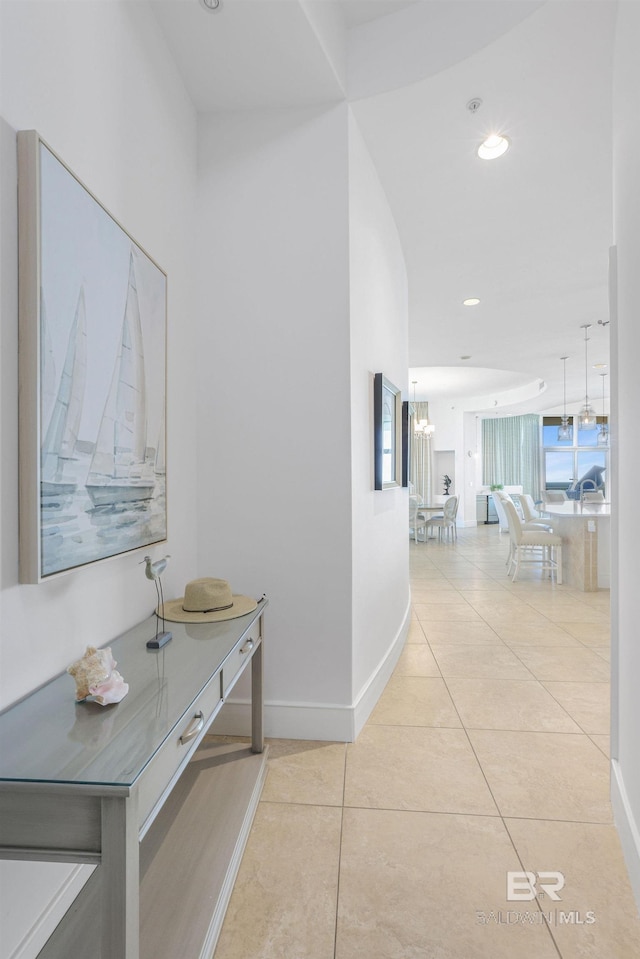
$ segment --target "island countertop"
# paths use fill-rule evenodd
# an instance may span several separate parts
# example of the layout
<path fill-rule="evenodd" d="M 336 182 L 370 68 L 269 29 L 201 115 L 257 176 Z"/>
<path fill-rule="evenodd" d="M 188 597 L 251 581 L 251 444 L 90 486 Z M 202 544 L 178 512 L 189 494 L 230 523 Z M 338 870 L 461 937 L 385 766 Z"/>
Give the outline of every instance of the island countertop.
<path fill-rule="evenodd" d="M 611 513 L 611 506 L 610 502 L 586 502 L 582 503 L 576 500 L 568 500 L 561 503 L 551 503 L 540 505 L 540 512 L 553 516 L 564 517 L 598 518 L 599 517 L 610 517 Z"/>

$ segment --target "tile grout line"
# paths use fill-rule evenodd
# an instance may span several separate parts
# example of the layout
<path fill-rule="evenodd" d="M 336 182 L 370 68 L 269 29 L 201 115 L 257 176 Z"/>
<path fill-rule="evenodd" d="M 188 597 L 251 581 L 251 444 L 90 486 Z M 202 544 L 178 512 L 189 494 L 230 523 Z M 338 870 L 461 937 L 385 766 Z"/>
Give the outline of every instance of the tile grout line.
<path fill-rule="evenodd" d="M 546 915 L 537 895 L 536 896 L 535 901 L 542 916 L 543 920 L 556 951 L 561 959 L 563 959 L 562 953 L 554 935 L 550 924 L 547 919 Z M 505 830 L 523 870 L 526 871 L 526 866 L 517 848 L 514 840 L 506 822 L 503 817 L 503 823 Z"/>
<path fill-rule="evenodd" d="M 513 733 L 525 735 L 564 736 L 584 736 L 588 738 L 592 735 L 603 735 L 598 733 L 589 734 L 579 727 L 579 732 L 571 731 L 532 729 L 512 729 L 501 727 L 463 725 L 453 726 L 445 724 L 435 725 L 383 722 L 377 723 L 366 723 L 374 728 L 417 729 L 446 729 L 456 731 L 463 729 L 475 732 L 488 732 L 492 733 L 499 732 Z M 451 692 L 445 680 L 447 692 L 453 701 Z M 579 725 L 573 718 L 569 717 L 575 724 Z M 437 677 L 426 677 L 436 679 Z"/>
<path fill-rule="evenodd" d="M 594 733 L 592 734 L 583 728 L 583 725 L 576 719 L 568 713 L 570 717 L 576 724 L 586 736 L 591 737 L 591 735 L 602 735 L 602 733 Z M 559 705 L 567 712 L 569 712 L 562 705 L 551 690 L 548 689 L 547 688 L 542 681 L 543 688 L 545 688 L 546 690 Z M 604 683 L 600 683 L 600 685 L 604 685 L 608 686 L 610 684 L 602 682 Z M 546 680 L 546 682 L 554 682 L 554 680 Z M 598 685 L 598 683 L 592 683 L 594 684 L 589 684 L 592 685 Z M 610 713 L 610 707 L 609 709 L 609 715 Z M 594 743 L 594 745 L 598 745 L 596 744 Z M 578 682 L 577 680 L 576 683 Z"/>
<path fill-rule="evenodd" d="M 340 900 L 341 875 L 345 809 L 347 762 L 348 754 L 348 743 L 345 743 L 343 769 L 343 781 L 341 811 L 339 844 L 338 849 L 337 878 L 336 887 L 335 910 L 334 939 L 333 959 L 337 958 L 338 938 L 338 931 Z"/>

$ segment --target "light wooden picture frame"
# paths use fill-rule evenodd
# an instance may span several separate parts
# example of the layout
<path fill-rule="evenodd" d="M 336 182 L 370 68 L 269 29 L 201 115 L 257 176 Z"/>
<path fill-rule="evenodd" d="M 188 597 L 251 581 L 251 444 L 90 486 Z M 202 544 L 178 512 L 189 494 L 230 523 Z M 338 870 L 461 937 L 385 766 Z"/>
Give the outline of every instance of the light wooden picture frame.
<path fill-rule="evenodd" d="M 167 276 L 51 149 L 34 130 L 18 132 L 20 581 L 29 584 L 167 539 L 166 466 L 166 360 Z"/>

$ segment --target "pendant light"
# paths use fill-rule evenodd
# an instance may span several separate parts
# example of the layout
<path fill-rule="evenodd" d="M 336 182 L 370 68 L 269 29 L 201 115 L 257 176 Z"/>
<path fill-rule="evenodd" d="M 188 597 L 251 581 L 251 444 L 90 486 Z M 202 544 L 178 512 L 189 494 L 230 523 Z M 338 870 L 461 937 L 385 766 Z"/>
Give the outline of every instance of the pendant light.
<path fill-rule="evenodd" d="M 587 357 L 588 330 L 591 328 L 591 324 L 584 324 L 580 326 L 585 330 L 585 403 L 578 415 L 578 419 L 579 429 L 585 430 L 589 431 L 596 428 L 597 424 L 597 417 L 593 408 L 589 403 L 587 387 L 588 364 Z"/>
<path fill-rule="evenodd" d="M 608 424 L 606 423 L 605 404 L 605 390 L 604 377 L 608 374 L 604 373 L 601 373 L 602 383 L 602 421 L 599 428 L 597 438 L 597 446 L 608 446 Z"/>
<path fill-rule="evenodd" d="M 563 413 L 557 436 L 558 442 L 572 441 L 573 437 L 573 426 L 569 424 L 569 418 L 566 412 L 566 361 L 569 356 L 564 356 L 560 358 L 563 362 Z"/>

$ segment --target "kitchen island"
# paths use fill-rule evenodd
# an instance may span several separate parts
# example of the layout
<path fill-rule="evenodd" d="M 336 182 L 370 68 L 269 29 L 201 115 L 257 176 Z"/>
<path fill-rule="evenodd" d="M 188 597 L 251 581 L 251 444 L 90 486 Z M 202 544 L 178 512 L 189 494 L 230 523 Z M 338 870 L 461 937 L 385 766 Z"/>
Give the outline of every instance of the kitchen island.
<path fill-rule="evenodd" d="M 585 591 L 593 591 L 610 588 L 610 506 L 609 502 L 593 503 L 574 501 L 567 501 L 562 503 L 549 503 L 541 506 L 541 512 L 548 517 L 555 533 L 561 536 L 563 541 L 563 580 L 566 584 Z"/>

